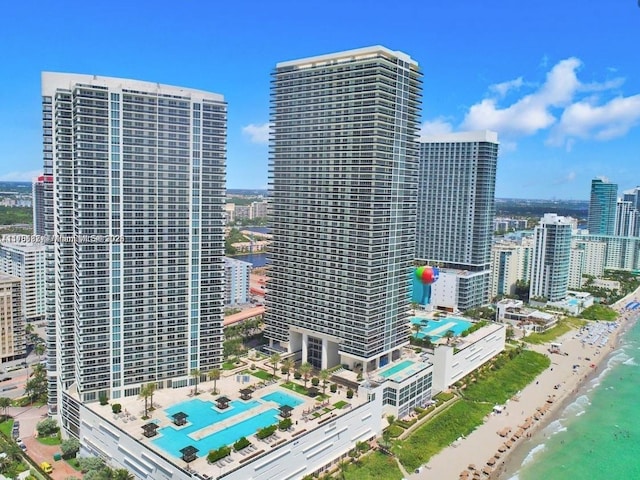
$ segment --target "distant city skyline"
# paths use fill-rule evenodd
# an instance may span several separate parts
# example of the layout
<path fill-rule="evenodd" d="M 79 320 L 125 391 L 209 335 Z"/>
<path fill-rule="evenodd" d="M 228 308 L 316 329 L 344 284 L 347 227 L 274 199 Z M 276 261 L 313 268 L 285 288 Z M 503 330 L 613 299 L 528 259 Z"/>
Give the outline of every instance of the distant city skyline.
<path fill-rule="evenodd" d="M 388 3 L 326 1 L 320 5 L 244 1 L 214 6 L 202 1 L 192 2 L 189 8 L 177 9 L 162 1 L 151 10 L 144 4 L 111 2 L 110 10 L 123 13 L 107 21 L 102 6 L 70 1 L 64 12 L 51 3 L 32 8 L 29 1 L 6 4 L 0 24 L 5 72 L 0 93 L 0 180 L 31 180 L 42 172 L 39 82 L 41 70 L 84 73 L 144 80 L 223 93 L 229 104 L 227 188 L 267 188 L 268 179 L 269 77 L 276 62 L 379 44 L 408 53 L 425 73 L 421 131 L 424 135 L 454 131 L 488 129 L 498 132 L 501 144 L 497 170 L 496 196 L 500 198 L 529 198 L 588 199 L 591 179 L 604 175 L 625 191 L 640 183 L 638 125 L 640 121 L 640 75 L 635 48 L 640 42 L 637 2 L 587 3 L 581 1 L 520 3 L 467 1 L 428 5 L 416 1 L 404 6 L 411 15 L 387 15 Z M 208 28 L 195 28 L 195 19 L 208 18 L 213 22 Z M 57 25 L 70 25 L 74 28 L 53 28 Z M 65 48 L 73 40 L 73 51 Z"/>

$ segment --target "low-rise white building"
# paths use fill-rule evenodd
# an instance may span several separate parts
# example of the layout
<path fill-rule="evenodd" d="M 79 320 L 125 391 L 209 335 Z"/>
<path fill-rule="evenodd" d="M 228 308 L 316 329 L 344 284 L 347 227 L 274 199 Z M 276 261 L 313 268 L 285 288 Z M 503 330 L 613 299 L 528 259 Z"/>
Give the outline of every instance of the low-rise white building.
<path fill-rule="evenodd" d="M 2 243 L 0 247 L 0 271 L 22 279 L 22 311 L 25 321 L 35 321 L 44 318 L 46 297 L 45 292 L 45 243 Z"/>

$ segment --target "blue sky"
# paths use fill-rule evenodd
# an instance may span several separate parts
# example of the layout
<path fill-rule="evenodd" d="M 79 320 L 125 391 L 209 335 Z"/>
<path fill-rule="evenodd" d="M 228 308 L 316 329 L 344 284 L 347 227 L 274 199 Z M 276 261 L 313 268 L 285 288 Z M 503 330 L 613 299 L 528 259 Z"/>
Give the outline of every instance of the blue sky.
<path fill-rule="evenodd" d="M 496 191 L 497 197 L 587 199 L 592 177 L 606 176 L 623 190 L 640 184 L 640 11 L 637 0 L 545 0 L 518 2 L 510 0 L 406 1 L 246 1 L 168 0 L 82 2 L 67 0 L 52 2 L 26 0 L 1 4 L 0 16 L 0 180 L 29 180 L 41 170 L 40 74 L 43 70 L 125 77 L 208 90 L 224 95 L 229 105 L 227 187 L 232 188 L 265 188 L 268 180 L 269 75 L 277 62 L 377 44 L 406 52 L 420 63 L 424 76 L 422 133 L 487 128 L 498 131 L 501 144 Z"/>

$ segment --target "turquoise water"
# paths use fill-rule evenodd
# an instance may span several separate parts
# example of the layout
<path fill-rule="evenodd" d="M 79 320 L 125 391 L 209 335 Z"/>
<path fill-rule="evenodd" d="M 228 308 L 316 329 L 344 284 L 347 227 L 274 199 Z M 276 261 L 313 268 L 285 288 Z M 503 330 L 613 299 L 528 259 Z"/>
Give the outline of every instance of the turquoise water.
<path fill-rule="evenodd" d="M 199 450 L 198 457 L 206 456 L 210 450 L 217 449 L 223 446 L 232 444 L 240 438 L 249 436 L 255 433 L 258 429 L 272 425 L 280 420 L 278 416 L 278 410 L 274 409 L 269 410 L 234 424 L 216 433 L 199 440 L 195 440 L 187 435 L 188 433 L 185 428 L 177 429 L 170 426 L 161 428 L 157 431 L 163 436 L 154 440 L 153 443 L 167 452 L 179 458 L 181 457 L 180 450 L 188 445 L 192 445 Z"/>
<path fill-rule="evenodd" d="M 287 405 L 293 408 L 302 404 L 305 401 L 294 396 L 280 391 L 277 391 L 261 397 L 262 400 L 267 401 L 272 401 L 277 403 L 282 406 Z"/>
<path fill-rule="evenodd" d="M 414 364 L 414 362 L 409 360 L 405 360 L 385 371 L 381 372 L 380 371 L 380 376 L 386 378 L 388 378 L 397 373 L 410 366 Z"/>
<path fill-rule="evenodd" d="M 419 317 L 414 317 L 410 320 L 412 324 L 420 324 L 427 321 L 427 325 L 421 328 L 420 332 L 419 332 L 414 335 L 418 338 L 423 338 L 426 336 L 430 336 L 432 341 L 436 341 L 443 337 L 448 330 L 452 330 L 455 335 L 459 335 L 470 327 L 472 323 L 463 319 L 452 317 L 448 317 L 437 319 L 426 319 Z"/>
<path fill-rule="evenodd" d="M 575 401 L 564 409 L 559 420 L 552 423 L 534 437 L 535 446 L 528 455 L 519 471 L 512 479 L 527 480 L 551 480 L 580 479 L 599 480 L 640 479 L 640 416 L 638 412 L 638 400 L 640 396 L 640 322 L 637 322 L 624 336 L 618 349 L 612 353 L 599 377 L 586 384 Z"/>
<path fill-rule="evenodd" d="M 231 445 L 240 438 L 252 435 L 259 429 L 272 425 L 280 421 L 279 410 L 272 408 L 246 419 L 233 424 L 218 432 L 207 436 L 201 439 L 194 439 L 190 434 L 197 436 L 198 431 L 209 426 L 264 405 L 264 401 L 272 401 L 282 405 L 287 405 L 294 407 L 301 405 L 305 400 L 285 392 L 277 391 L 262 397 L 258 400 L 252 400 L 248 401 L 234 400 L 229 403 L 229 407 L 223 411 L 216 410 L 214 402 L 197 399 L 191 399 L 177 404 L 164 410 L 169 420 L 176 412 L 185 412 L 188 416 L 188 425 L 181 427 L 175 427 L 171 425 L 158 429 L 159 437 L 151 441 L 157 446 L 174 456 L 181 457 L 180 450 L 186 446 L 193 445 L 199 450 L 198 456 L 204 456 L 211 450 L 227 445 Z"/>

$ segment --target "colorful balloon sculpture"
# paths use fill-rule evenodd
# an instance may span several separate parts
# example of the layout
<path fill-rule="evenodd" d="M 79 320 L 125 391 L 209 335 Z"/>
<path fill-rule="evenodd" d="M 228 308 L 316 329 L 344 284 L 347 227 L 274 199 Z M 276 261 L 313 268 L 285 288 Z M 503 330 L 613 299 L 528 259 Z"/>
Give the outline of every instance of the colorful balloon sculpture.
<path fill-rule="evenodd" d="M 439 275 L 439 270 L 437 267 L 427 266 L 421 266 L 416 268 L 415 273 L 416 277 L 425 285 L 430 285 L 434 283 L 438 279 Z"/>

